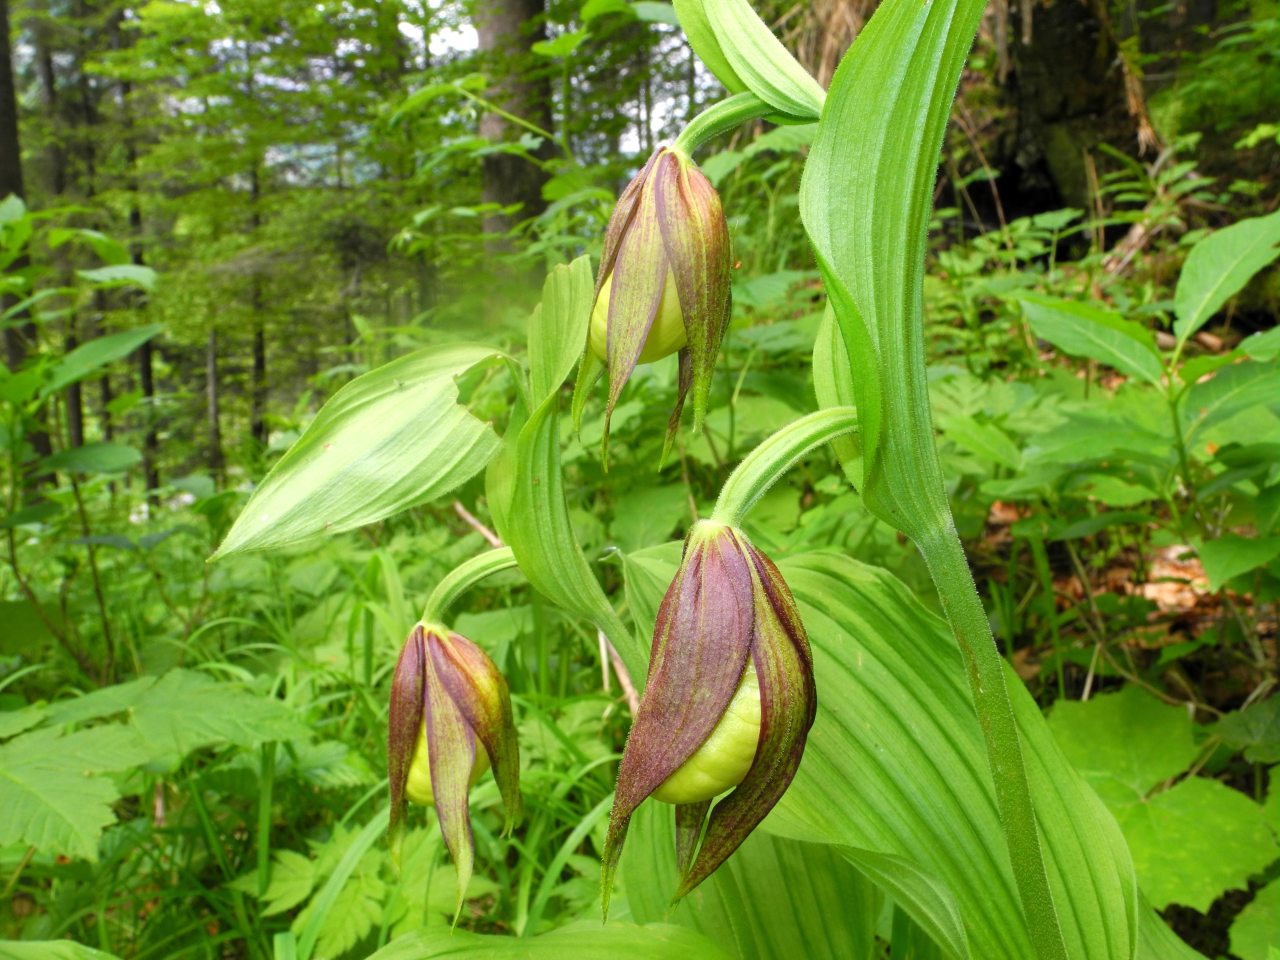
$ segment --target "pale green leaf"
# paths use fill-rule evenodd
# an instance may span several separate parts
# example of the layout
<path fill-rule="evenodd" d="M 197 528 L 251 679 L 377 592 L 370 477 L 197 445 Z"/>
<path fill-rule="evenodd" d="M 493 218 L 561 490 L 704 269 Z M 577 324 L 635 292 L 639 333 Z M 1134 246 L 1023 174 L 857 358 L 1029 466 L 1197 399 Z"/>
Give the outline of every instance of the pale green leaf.
<path fill-rule="evenodd" d="M 315 860 L 293 850 L 281 849 L 273 852 L 268 887 L 262 898 L 265 902 L 263 915 L 268 916 L 280 914 L 302 903 L 311 893 L 317 881 Z M 256 885 L 256 873 L 250 877 Z"/>
<path fill-rule="evenodd" d="M 237 519 L 214 557 L 223 557 L 240 551 L 269 549 L 307 540 L 320 534 L 342 532 L 384 519 L 406 508 L 447 493 L 479 472 L 499 449 L 500 441 L 491 428 L 458 404 L 455 378 L 483 361 L 500 355 L 495 349 L 478 345 L 454 345 L 423 350 L 377 368 L 347 384 L 324 405 L 310 426 L 266 476 Z"/>
<path fill-rule="evenodd" d="M 1231 580 L 1267 564 L 1280 555 L 1280 536 L 1274 536 L 1247 538 L 1233 534 L 1225 534 L 1217 539 L 1200 544 L 1197 551 L 1209 581 L 1210 589 L 1216 591 Z"/>
<path fill-rule="evenodd" d="M 372 955 L 369 960 L 433 960 L 446 957 L 464 960 L 729 960 L 731 955 L 701 935 L 686 928 L 665 924 L 639 925 L 614 921 L 602 925 L 598 920 L 582 920 L 537 937 L 523 938 L 478 934 L 446 927 L 423 931 L 396 940 Z"/>
<path fill-rule="evenodd" d="M 71 384 L 94 374 L 109 364 L 130 354 L 140 346 L 160 333 L 164 328 L 159 323 L 145 326 L 97 338 L 74 348 L 50 367 L 41 390 L 41 397 L 47 397 Z"/>
<path fill-rule="evenodd" d="M 737 74 L 727 58 L 709 18 L 704 0 L 673 0 L 673 5 L 680 25 L 690 46 L 702 62 L 715 76 L 731 95 L 748 91 L 747 85 Z"/>
<path fill-rule="evenodd" d="M 742 89 L 750 91 L 787 117 L 812 120 L 821 114 L 824 97 L 822 89 L 772 33 L 747 0 L 701 0 L 701 6 L 724 61 L 729 65 L 732 77 L 742 84 Z M 676 5 L 682 23 L 693 42 L 694 32 L 690 32 L 684 4 Z M 710 60 L 702 59 L 718 75 L 715 53 Z M 694 49 L 703 57 L 702 45 L 694 42 Z M 720 77 L 727 87 L 737 91 L 725 78 Z"/>
<path fill-rule="evenodd" d="M 132 729 L 110 724 L 61 736 L 56 729 L 43 729 L 24 734 L 0 746 L 0 846 L 18 843 L 33 846 L 43 852 L 96 861 L 101 830 L 116 821 L 111 806 L 120 796 L 114 781 L 99 774 L 128 768 L 146 761 L 151 753 Z"/>
<path fill-rule="evenodd" d="M 80 278 L 96 285 L 105 287 L 136 286 L 146 291 L 152 291 L 156 281 L 156 272 L 151 268 L 141 265 L 129 263 L 106 266 L 99 268 L 78 270 L 77 274 Z"/>
<path fill-rule="evenodd" d="M 1244 960 L 1267 960 L 1274 955 L 1273 951 L 1280 951 L 1280 880 L 1268 884 L 1256 893 L 1253 900 L 1244 907 L 1233 922 L 1230 931 L 1231 952 Z"/>
<path fill-rule="evenodd" d="M 50 704 L 47 711 L 48 722 L 54 724 L 80 723 L 86 720 L 104 718 L 124 711 L 135 704 L 140 696 L 154 685 L 156 677 L 141 677 L 135 680 L 108 686 L 80 696 L 65 697 Z"/>
<path fill-rule="evenodd" d="M 1244 220 L 1210 234 L 1193 247 L 1182 269 L 1175 293 L 1175 310 L 1177 317 L 1174 330 L 1180 341 L 1184 341 L 1202 327 L 1225 302 L 1245 285 L 1254 274 L 1280 255 L 1280 210 L 1267 216 Z"/>
<path fill-rule="evenodd" d="M 1023 293 L 1018 298 L 1027 319 L 1036 335 L 1071 355 L 1096 360 L 1125 374 L 1159 386 L 1163 372 L 1160 356 L 1151 332 L 1143 326 L 1123 319 L 1111 311 L 1081 302 L 1061 300 L 1037 294 Z"/>
<path fill-rule="evenodd" d="M 568 265 L 556 265 L 543 285 L 543 300 L 530 319 L 528 340 L 531 393 L 535 405 L 560 388 L 583 353 L 594 297 L 594 279 L 589 256 L 581 256 Z"/>
<path fill-rule="evenodd" d="M 34 705 L 18 710 L 7 710 L 0 712 L 0 739 L 7 739 L 41 723 L 45 718 L 45 707 Z"/>
<path fill-rule="evenodd" d="M 1147 898 L 1159 909 L 1175 902 L 1205 910 L 1227 888 L 1243 885 L 1247 877 L 1280 856 L 1280 849 L 1266 827 L 1263 808 L 1244 795 L 1214 780 L 1190 776 L 1167 789 L 1152 792 L 1187 769 L 1198 754 L 1190 717 L 1184 709 L 1164 704 L 1133 684 L 1116 693 L 1100 695 L 1086 702 L 1059 701 L 1049 722 L 1065 754 L 1095 788 L 1117 818 L 1132 853 L 1139 882 Z"/>

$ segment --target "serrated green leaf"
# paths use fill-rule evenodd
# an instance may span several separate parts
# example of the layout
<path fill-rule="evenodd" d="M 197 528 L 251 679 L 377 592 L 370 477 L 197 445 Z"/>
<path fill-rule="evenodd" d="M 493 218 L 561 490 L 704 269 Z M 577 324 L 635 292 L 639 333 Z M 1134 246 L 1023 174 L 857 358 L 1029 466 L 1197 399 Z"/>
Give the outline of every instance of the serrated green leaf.
<path fill-rule="evenodd" d="M 215 680 L 204 674 L 179 668 L 164 675 L 142 693 L 129 708 L 132 724 L 155 755 L 170 754 L 182 756 L 199 747 L 223 743 L 252 747 L 266 742 L 308 737 L 311 730 L 281 701 L 251 692 L 234 683 Z"/>
<path fill-rule="evenodd" d="M 49 705 L 47 709 L 47 721 L 52 724 L 71 724 L 93 719 L 99 719 L 123 712 L 136 703 L 139 697 L 156 683 L 155 677 L 142 677 L 135 680 L 105 687 L 80 696 L 66 697 Z"/>
<path fill-rule="evenodd" d="M 50 367 L 40 393 L 41 397 L 47 397 L 73 383 L 92 375 L 111 363 L 128 355 L 144 343 L 158 335 L 164 328 L 159 324 L 150 324 L 136 329 L 103 336 L 77 346 Z"/>
<path fill-rule="evenodd" d="M 1280 210 L 1267 216 L 1244 220 L 1210 234 L 1193 247 L 1182 269 L 1175 293 L 1175 309 L 1177 318 L 1174 329 L 1179 341 L 1183 342 L 1204 325 L 1228 299 L 1240 290 L 1254 274 L 1280 255 Z"/>
<path fill-rule="evenodd" d="M 102 773 L 125 769 L 146 761 L 151 753 L 135 732 L 120 725 L 106 725 L 62 736 L 56 729 L 41 729 L 19 736 L 0 746 L 0 845 L 19 843 L 33 846 L 43 852 L 97 861 L 100 832 L 116 821 L 111 805 L 121 796 L 114 782 Z"/>
<path fill-rule="evenodd" d="M 1253 763 L 1267 764 L 1280 762 L 1280 696 L 1273 696 L 1261 702 L 1253 704 L 1242 710 L 1229 713 L 1214 726 L 1213 730 L 1227 744 L 1235 749 L 1244 751 L 1245 759 Z M 1280 831 L 1280 820 L 1277 827 Z"/>
<path fill-rule="evenodd" d="M 1243 794 L 1217 781 L 1201 777 L 1191 777 L 1144 800 L 1136 797 L 1123 806 L 1109 800 L 1131 849 L 1140 884 L 1149 901 L 1159 910 L 1174 902 L 1205 912 L 1225 890 L 1245 887 L 1249 878 L 1280 858 L 1280 847 L 1269 827 L 1262 807 Z"/>
<path fill-rule="evenodd" d="M 457 402 L 455 378 L 485 360 L 501 355 L 496 349 L 472 344 L 424 349 L 373 370 L 347 384 L 324 405 L 310 426 L 267 475 L 244 508 L 214 556 L 223 557 L 242 551 L 270 549 L 306 540 L 321 534 L 342 532 L 384 519 L 410 506 L 441 496 L 481 471 L 501 446 L 494 431 Z"/>
<path fill-rule="evenodd" d="M 1071 355 L 1096 360 L 1130 376 L 1134 376 L 1159 386 L 1163 373 L 1163 368 L 1153 335 L 1143 326 L 1123 319 L 1113 312 L 1085 303 L 1063 300 L 1025 292 L 1017 297 L 1026 317 L 1036 335 Z"/>
<path fill-rule="evenodd" d="M 1230 929 L 1231 952 L 1244 960 L 1268 960 L 1280 951 L 1280 881 L 1272 881 L 1257 892 L 1253 900 L 1244 907 L 1233 922 Z"/>

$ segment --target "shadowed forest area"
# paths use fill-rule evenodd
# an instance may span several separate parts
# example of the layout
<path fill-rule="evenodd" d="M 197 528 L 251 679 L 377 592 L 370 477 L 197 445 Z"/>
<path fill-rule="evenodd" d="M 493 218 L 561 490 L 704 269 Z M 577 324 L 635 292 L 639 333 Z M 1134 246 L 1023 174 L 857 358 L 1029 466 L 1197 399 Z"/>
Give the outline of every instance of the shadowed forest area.
<path fill-rule="evenodd" d="M 786 958 L 1230 958 L 1280 958 L 1280 650 L 1280 5 L 1264 0 L 932 0 L 908 29 L 906 0 L 681 0 L 0 0 L 0 938 L 0 957 L 29 958 Z M 745 796 L 777 725 L 799 729 L 744 826 L 701 879 L 730 801 L 678 800 L 626 809 L 628 732 L 664 679 L 668 652 L 682 703 L 756 693 L 746 766 L 721 789 Z M 750 623 L 732 679 L 708 679 L 723 613 L 696 621 L 713 655 L 679 659 L 681 582 L 712 596 L 744 595 Z M 796 425 L 835 410 L 853 424 L 821 426 L 732 512 L 725 506 Z M 731 516 L 742 581 L 703 570 L 696 524 Z M 965 554 L 944 573 L 911 503 L 937 479 L 939 531 L 953 518 Z M 948 582 L 961 592 L 966 555 L 999 657 L 969 647 Z M 629 372 L 624 312 L 646 254 L 657 265 Z M 942 9 L 958 11 L 942 55 L 897 53 L 928 39 Z M 1063 952 L 1034 913 L 1033 878 L 1054 896 Z M 637 799 L 660 795 L 716 720 Z M 655 346 L 669 306 L 679 331 L 662 356 Z M 398 729 L 404 676 L 421 702 Z M 799 696 L 808 720 L 771 714 Z"/>

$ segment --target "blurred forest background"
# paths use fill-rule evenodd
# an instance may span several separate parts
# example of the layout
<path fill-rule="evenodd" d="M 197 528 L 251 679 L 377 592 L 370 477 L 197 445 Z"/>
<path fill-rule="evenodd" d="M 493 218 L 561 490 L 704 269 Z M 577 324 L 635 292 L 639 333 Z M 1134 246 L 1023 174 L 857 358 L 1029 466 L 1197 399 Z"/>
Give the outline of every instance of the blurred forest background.
<path fill-rule="evenodd" d="M 724 92 L 690 52 L 669 4 L 647 0 L 149 0 L 0 0 L 0 321 L 4 336 L 0 598 L 0 767 L 19 772 L 0 820 L 0 934 L 25 939 L 67 937 L 126 957 L 269 956 L 272 935 L 292 928 L 323 956 L 359 956 L 423 921 L 420 890 L 401 891 L 377 846 L 320 896 L 382 791 L 386 688 L 395 653 L 431 585 L 454 564 L 485 547 L 489 523 L 480 479 L 403 517 L 296 552 L 205 563 L 251 488 L 341 384 L 419 346 L 461 339 L 518 345 L 548 267 L 598 248 L 615 197 L 649 154 Z M 1125 828 L 1147 894 L 1179 933 L 1208 956 L 1266 960 L 1280 916 L 1280 800 L 1267 772 L 1280 758 L 1276 622 L 1280 583 L 1279 275 L 1264 256 L 1184 347 L 1169 330 L 1186 253 L 1214 230 L 1275 212 L 1280 171 L 1280 13 L 1274 0 L 993 0 L 962 82 L 939 175 L 925 300 L 937 425 L 957 514 L 1001 647 L 1042 704 L 1084 699 L 1098 710 L 1053 714 L 1063 742 L 1151 743 L 1161 759 L 1138 761 L 1137 800 L 1203 780 L 1213 788 L 1171 800 L 1163 820 L 1125 819 L 1136 800 L 1105 796 Z M 735 249 L 735 312 L 706 433 L 683 435 L 674 461 L 655 473 L 661 436 L 644 411 L 669 410 L 675 375 L 667 363 L 639 372 L 615 415 L 611 471 L 598 463 L 599 410 L 563 453 L 577 532 L 612 593 L 622 597 L 622 556 L 677 535 L 750 445 L 814 405 L 809 359 L 823 298 L 796 204 L 808 128 L 755 124 L 723 138 L 698 159 L 722 195 Z M 490 643 L 516 694 L 532 813 L 519 858 L 499 852 L 494 809 L 464 926 L 490 931 L 545 929 L 593 912 L 601 817 L 585 837 L 572 832 L 613 789 L 608 767 L 581 765 L 619 750 L 626 725 L 620 690 L 602 683 L 596 636 L 511 579 L 476 594 L 459 628 Z M 779 554 L 837 544 L 932 594 L 916 553 L 865 513 L 824 454 L 771 494 L 753 519 L 752 536 Z M 1250 370 L 1243 386 L 1172 418 L 1162 389 L 1051 334 L 1071 304 L 1139 324 L 1191 382 L 1231 364 Z M 873 0 L 766 1 L 756 9 L 823 86 L 875 7 Z M 463 381 L 463 399 L 483 418 L 506 423 L 511 383 L 489 368 Z M 453 896 L 444 882 L 426 914 L 442 924 Z M 421 830 L 413 856 L 439 859 L 435 833 Z"/>

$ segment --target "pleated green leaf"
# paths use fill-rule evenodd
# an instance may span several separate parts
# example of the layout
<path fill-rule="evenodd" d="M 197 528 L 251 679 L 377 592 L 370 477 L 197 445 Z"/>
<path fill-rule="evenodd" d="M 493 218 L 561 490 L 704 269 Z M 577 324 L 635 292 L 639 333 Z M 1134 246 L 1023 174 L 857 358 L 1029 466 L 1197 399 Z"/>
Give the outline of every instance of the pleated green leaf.
<path fill-rule="evenodd" d="M 881 904 L 880 891 L 832 847 L 796 841 L 756 831 L 721 869 L 686 896 L 675 909 L 669 908 L 673 881 L 678 875 L 674 848 L 673 807 L 652 801 L 641 806 L 632 823 L 632 835 L 623 858 L 622 885 L 633 917 L 642 922 L 669 922 L 697 930 L 741 960 L 790 960 L 867 960 L 879 956 L 874 935 Z"/>
<path fill-rule="evenodd" d="M 799 774 L 762 829 L 791 839 L 830 844 L 882 888 L 950 957 L 977 960 L 1022 960 L 1035 955 L 1005 847 L 979 725 L 971 705 L 959 656 L 944 623 L 921 606 L 906 586 L 886 572 L 829 552 L 795 557 L 779 565 L 798 600 L 814 651 L 819 710 Z M 1010 683 L 1014 712 L 1027 751 L 1029 782 L 1068 956 L 1078 960 L 1197 955 L 1187 947 L 1157 955 L 1138 952 L 1140 942 L 1178 944 L 1148 907 L 1140 904 L 1130 858 L 1114 820 L 1060 751 L 1035 703 L 1019 684 Z M 639 619 L 657 610 L 654 589 L 675 559 L 669 546 L 629 557 L 625 566 L 629 602 Z"/>
<path fill-rule="evenodd" d="M 723 58 L 731 70 L 729 80 L 738 83 L 787 117 L 799 121 L 813 120 L 821 113 L 824 96 L 822 89 L 772 33 L 747 0 L 701 0 L 702 12 Z M 683 27 L 688 19 L 683 8 L 678 8 Z M 701 54 L 708 44 L 704 41 L 694 48 Z M 719 76 L 716 62 L 704 61 Z M 731 92 L 739 92 L 739 88 L 726 83 Z"/>
<path fill-rule="evenodd" d="M 984 0 L 884 0 L 835 72 L 802 180 L 799 204 L 846 351 L 829 378 L 851 386 L 860 424 L 860 457 L 844 470 L 862 472 L 857 488 L 870 511 L 909 536 L 919 548 L 937 588 L 962 657 L 955 676 L 968 679 L 971 706 L 978 714 L 1003 833 L 988 840 L 1007 849 L 1031 943 L 1022 955 L 1047 960 L 1064 960 L 1069 954 L 1047 870 L 1005 672 L 951 516 L 930 414 L 923 317 L 924 255 L 941 144 L 963 65 L 985 6 Z"/>
<path fill-rule="evenodd" d="M 618 922 L 581 921 L 539 936 L 531 938 L 485 935 L 440 927 L 401 937 L 371 955 L 370 960 L 434 960 L 447 957 L 467 960 L 604 960 L 729 960 L 730 955 L 706 938 L 687 928 L 664 924 L 640 925 Z"/>
<path fill-rule="evenodd" d="M 384 365 L 351 381 L 325 403 L 310 426 L 263 479 L 213 557 L 290 545 L 322 534 L 346 531 L 383 519 L 408 507 L 445 494 L 481 471 L 501 446 L 494 430 L 457 403 L 456 377 L 500 353 L 490 346 L 461 344 L 424 349 Z"/>

